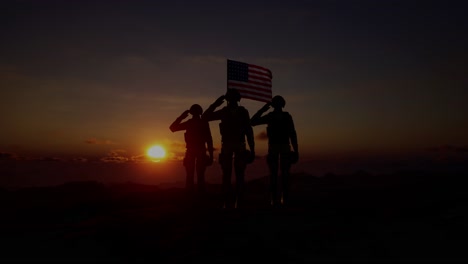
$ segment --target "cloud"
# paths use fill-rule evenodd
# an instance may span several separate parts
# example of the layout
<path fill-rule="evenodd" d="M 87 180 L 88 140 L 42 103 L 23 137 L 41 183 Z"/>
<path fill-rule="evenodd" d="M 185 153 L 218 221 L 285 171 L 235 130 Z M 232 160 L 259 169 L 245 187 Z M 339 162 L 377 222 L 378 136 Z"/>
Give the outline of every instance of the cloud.
<path fill-rule="evenodd" d="M 122 163 L 127 162 L 129 159 L 126 157 L 117 156 L 115 157 L 110 156 L 108 157 L 104 157 L 100 159 L 102 162 L 109 163 L 107 162 Z"/>
<path fill-rule="evenodd" d="M 91 138 L 89 139 L 88 139 L 84 141 L 86 144 L 97 145 L 115 145 L 118 144 L 110 140 L 100 140 L 95 138 Z"/>
<path fill-rule="evenodd" d="M 141 155 L 137 155 L 130 157 L 129 161 L 133 162 L 138 163 L 148 162 L 149 160 L 149 159 L 146 155 L 142 154 Z"/>
<path fill-rule="evenodd" d="M 467 162 L 468 160 L 468 147 L 464 146 L 444 145 L 443 146 L 439 146 L 428 149 L 428 151 L 434 155 L 433 157 L 433 161 L 436 162 Z"/>
<path fill-rule="evenodd" d="M 4 152 L 0 152 L 0 160 L 17 160 L 19 158 L 16 154 Z"/>
<path fill-rule="evenodd" d="M 185 151 L 186 143 L 182 141 L 178 141 L 174 140 L 175 141 L 167 141 L 168 144 L 167 144 L 169 148 L 171 148 L 173 150 Z"/>
<path fill-rule="evenodd" d="M 183 141 L 166 139 L 162 144 L 166 149 L 166 160 L 173 160 L 178 161 L 183 160 L 186 150 L 186 143 Z M 213 145 L 213 148 L 214 152 L 218 151 L 221 147 Z"/>
<path fill-rule="evenodd" d="M 255 138 L 258 140 L 263 140 L 263 141 L 268 139 L 268 137 L 266 131 L 261 131 L 263 132 L 258 133 Z"/>
<path fill-rule="evenodd" d="M 163 144 L 166 146 L 167 154 L 166 152 L 167 157 L 165 157 L 169 160 L 182 160 L 184 157 L 186 149 L 186 145 L 185 142 L 181 141 L 173 140 L 174 141 L 168 140 Z"/>
<path fill-rule="evenodd" d="M 430 152 L 449 153 L 447 152 L 456 153 L 468 153 L 468 147 L 464 146 L 442 145 L 444 146 L 440 146 L 434 147 L 429 149 Z"/>
<path fill-rule="evenodd" d="M 39 160 L 46 161 L 60 162 L 64 162 L 65 160 L 64 158 L 58 157 L 44 157 Z"/>
<path fill-rule="evenodd" d="M 71 161 L 76 162 L 88 162 L 88 159 L 83 157 L 76 157 L 71 159 L 73 160 Z"/>
<path fill-rule="evenodd" d="M 119 149 L 114 149 L 116 150 L 111 150 L 108 154 L 108 156 L 113 157 L 123 156 L 124 153 L 125 155 L 126 151 L 127 150 Z"/>
<path fill-rule="evenodd" d="M 459 147 L 458 149 L 457 147 L 457 152 L 462 153 L 468 153 L 468 147 Z"/>
<path fill-rule="evenodd" d="M 101 158 L 100 161 L 105 162 L 110 162 L 121 163 L 128 162 L 129 160 L 129 158 L 123 155 L 126 153 L 126 150 L 120 149 L 116 149 L 114 150 L 110 150 L 107 155 L 107 156 Z"/>

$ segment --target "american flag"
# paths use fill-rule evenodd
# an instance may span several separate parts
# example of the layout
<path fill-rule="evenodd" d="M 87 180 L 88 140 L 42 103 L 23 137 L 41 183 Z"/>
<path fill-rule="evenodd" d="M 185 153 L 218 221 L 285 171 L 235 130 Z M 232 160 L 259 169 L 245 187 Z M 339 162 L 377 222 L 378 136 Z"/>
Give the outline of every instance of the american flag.
<path fill-rule="evenodd" d="M 235 88 L 241 93 L 241 97 L 264 102 L 270 102 L 272 98 L 272 74 L 269 69 L 259 66 L 242 62 L 231 60 L 227 60 L 227 89 Z"/>

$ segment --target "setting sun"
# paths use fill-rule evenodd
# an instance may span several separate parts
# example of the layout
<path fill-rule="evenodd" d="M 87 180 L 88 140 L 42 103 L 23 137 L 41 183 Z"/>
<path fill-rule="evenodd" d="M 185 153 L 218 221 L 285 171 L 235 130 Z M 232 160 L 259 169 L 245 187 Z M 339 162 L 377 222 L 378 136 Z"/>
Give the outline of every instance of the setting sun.
<path fill-rule="evenodd" d="M 157 146 L 153 146 L 148 149 L 147 154 L 150 158 L 157 159 L 161 159 L 165 157 L 166 153 L 166 152 L 162 146 L 156 145 Z"/>

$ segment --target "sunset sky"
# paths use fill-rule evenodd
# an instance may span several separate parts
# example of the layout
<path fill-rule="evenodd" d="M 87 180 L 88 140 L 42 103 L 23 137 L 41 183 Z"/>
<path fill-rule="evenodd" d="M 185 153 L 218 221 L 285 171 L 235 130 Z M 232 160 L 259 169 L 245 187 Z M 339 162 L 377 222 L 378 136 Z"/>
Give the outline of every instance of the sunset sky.
<path fill-rule="evenodd" d="M 168 127 L 181 113 L 196 102 L 205 109 L 226 90 L 226 60 L 231 59 L 259 65 L 270 69 L 273 74 L 273 95 L 282 95 L 286 100 L 285 110 L 292 114 L 296 126 L 301 157 L 326 154 L 367 153 L 410 153 L 445 146 L 468 147 L 468 33 L 468 19 L 465 1 L 259 1 L 58 1 L 2 1 L 0 11 L 0 111 L 0 152 L 24 156 L 79 157 L 117 155 L 132 157 L 143 154 L 150 145 L 161 144 L 174 156 L 184 151 L 183 132 L 172 133 Z M 253 115 L 264 103 L 245 99 L 240 102 Z M 218 121 L 211 124 L 215 147 L 220 147 Z M 257 139 L 257 155 L 266 154 L 267 141 Z M 265 126 L 253 128 L 256 135 L 264 131 Z"/>

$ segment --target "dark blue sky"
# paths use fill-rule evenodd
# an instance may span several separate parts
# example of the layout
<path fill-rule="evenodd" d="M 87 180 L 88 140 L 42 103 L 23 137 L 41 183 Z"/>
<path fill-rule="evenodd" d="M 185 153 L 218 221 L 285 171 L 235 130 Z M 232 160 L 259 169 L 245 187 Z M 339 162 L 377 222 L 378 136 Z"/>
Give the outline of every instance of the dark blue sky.
<path fill-rule="evenodd" d="M 273 93 L 283 95 L 287 101 L 286 110 L 292 114 L 297 127 L 301 151 L 314 155 L 320 153 L 368 152 L 373 153 L 419 151 L 443 145 L 466 146 L 468 142 L 467 72 L 468 20 L 466 16 L 467 5 L 462 1 L 343 1 L 336 1 L 5 1 L 1 3 L 0 84 L 1 123 L 4 131 L 0 135 L 0 151 L 30 153 L 57 153 L 83 155 L 101 153 L 117 148 L 136 155 L 151 144 L 161 143 L 178 153 L 183 136 L 169 132 L 168 126 L 182 112 L 196 102 L 205 108 L 225 91 L 227 58 L 268 67 L 273 73 Z M 264 104 L 246 99 L 241 102 L 253 114 Z M 215 144 L 219 144 L 218 124 L 212 123 Z M 258 140 L 259 155 L 266 149 L 266 142 Z M 255 127 L 255 134 L 262 132 L 264 127 Z"/>

